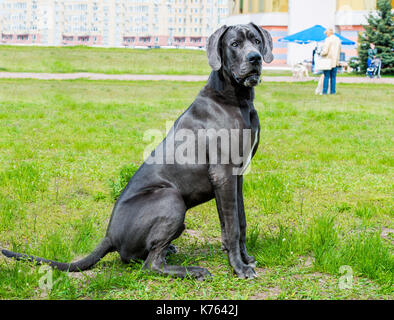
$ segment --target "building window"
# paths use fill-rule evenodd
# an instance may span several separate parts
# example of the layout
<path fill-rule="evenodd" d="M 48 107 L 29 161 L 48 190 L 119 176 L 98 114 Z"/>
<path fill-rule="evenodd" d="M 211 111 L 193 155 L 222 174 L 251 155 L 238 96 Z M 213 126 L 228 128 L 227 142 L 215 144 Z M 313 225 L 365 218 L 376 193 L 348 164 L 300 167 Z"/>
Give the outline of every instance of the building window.
<path fill-rule="evenodd" d="M 28 40 L 28 35 L 17 35 L 17 40 L 22 40 L 23 41 Z"/>
<path fill-rule="evenodd" d="M 78 39 L 78 41 L 83 42 L 88 42 L 89 40 L 89 36 L 79 36 Z"/>
<path fill-rule="evenodd" d="M 190 42 L 195 43 L 201 43 L 201 37 L 191 37 L 190 40 Z"/>
<path fill-rule="evenodd" d="M 174 41 L 180 43 L 185 42 L 185 37 L 176 37 L 175 36 Z"/>
<path fill-rule="evenodd" d="M 135 39 L 135 37 L 123 37 L 123 41 L 129 43 L 134 43 Z"/>
<path fill-rule="evenodd" d="M 259 5 L 258 10 L 259 12 L 263 12 L 264 10 L 264 0 L 259 0 Z"/>
<path fill-rule="evenodd" d="M 248 12 L 253 12 L 253 2 L 255 1 L 251 0 L 248 0 Z"/>
<path fill-rule="evenodd" d="M 151 40 L 150 37 L 140 37 L 139 40 L 140 42 L 144 42 L 144 43 L 148 42 L 148 44 Z"/>

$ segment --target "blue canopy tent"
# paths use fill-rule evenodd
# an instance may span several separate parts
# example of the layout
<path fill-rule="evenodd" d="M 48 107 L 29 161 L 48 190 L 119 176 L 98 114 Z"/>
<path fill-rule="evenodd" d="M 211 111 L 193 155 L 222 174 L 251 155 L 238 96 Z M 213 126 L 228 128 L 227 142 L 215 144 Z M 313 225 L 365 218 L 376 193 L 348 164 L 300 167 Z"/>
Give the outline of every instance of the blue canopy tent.
<path fill-rule="evenodd" d="M 301 44 L 307 44 L 313 42 L 320 42 L 325 40 L 326 36 L 324 33 L 326 29 L 320 25 L 316 25 L 312 27 L 291 35 L 278 39 L 278 42 L 293 42 Z M 340 35 L 336 33 L 335 34 L 341 41 L 342 45 L 354 45 L 355 42 Z"/>
<path fill-rule="evenodd" d="M 325 31 L 326 29 L 320 25 L 316 25 L 312 27 L 291 35 L 278 39 L 278 42 L 289 42 L 301 44 L 305 44 L 304 45 L 312 43 L 323 42 L 326 38 Z M 340 35 L 336 33 L 335 34 L 341 41 L 341 45 L 355 45 L 355 42 Z M 314 55 L 315 54 L 311 53 L 313 57 L 312 58 L 312 71 L 315 72 L 314 65 Z M 345 61 L 345 54 L 341 53 L 340 61 Z"/>

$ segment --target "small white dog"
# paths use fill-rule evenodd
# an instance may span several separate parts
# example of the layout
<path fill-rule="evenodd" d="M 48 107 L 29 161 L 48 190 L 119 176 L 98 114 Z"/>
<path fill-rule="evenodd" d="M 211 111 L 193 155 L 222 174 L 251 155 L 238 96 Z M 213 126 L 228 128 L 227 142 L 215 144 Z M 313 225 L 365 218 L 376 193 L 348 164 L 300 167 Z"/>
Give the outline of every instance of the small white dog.
<path fill-rule="evenodd" d="M 324 74 L 322 74 L 319 79 L 318 84 L 315 90 L 315 94 L 318 95 L 322 95 L 323 90 Z M 330 90 L 330 84 L 329 82 L 328 89 L 328 93 Z"/>
<path fill-rule="evenodd" d="M 302 79 L 307 78 L 309 77 L 308 70 L 305 64 L 303 63 L 298 63 L 293 66 L 293 77 L 297 79 Z"/>

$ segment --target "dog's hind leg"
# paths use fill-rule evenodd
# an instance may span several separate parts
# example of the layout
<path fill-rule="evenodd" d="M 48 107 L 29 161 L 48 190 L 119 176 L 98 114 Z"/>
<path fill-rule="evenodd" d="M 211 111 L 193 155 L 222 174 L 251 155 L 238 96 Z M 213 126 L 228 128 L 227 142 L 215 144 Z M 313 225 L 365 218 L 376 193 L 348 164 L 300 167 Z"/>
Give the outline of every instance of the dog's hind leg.
<path fill-rule="evenodd" d="M 156 272 L 163 275 L 183 278 L 189 275 L 190 276 L 202 280 L 211 275 L 208 270 L 200 267 L 187 267 L 172 265 L 168 265 L 165 258 L 168 252 L 173 247 L 170 243 L 181 235 L 185 228 L 184 221 L 186 207 L 180 194 L 173 190 L 165 190 L 161 196 L 164 201 L 157 201 L 158 207 L 155 209 L 160 212 L 154 225 L 151 229 L 149 237 L 150 248 L 149 253 L 145 261 L 143 268 Z"/>
<path fill-rule="evenodd" d="M 201 267 L 194 266 L 186 267 L 174 265 L 168 265 L 165 259 L 166 250 L 161 247 L 158 247 L 150 252 L 145 262 L 143 267 L 150 270 L 166 276 L 171 276 L 181 278 L 185 278 L 186 276 L 190 276 L 195 278 L 198 280 L 203 280 L 211 276 L 210 272 L 206 269 Z"/>

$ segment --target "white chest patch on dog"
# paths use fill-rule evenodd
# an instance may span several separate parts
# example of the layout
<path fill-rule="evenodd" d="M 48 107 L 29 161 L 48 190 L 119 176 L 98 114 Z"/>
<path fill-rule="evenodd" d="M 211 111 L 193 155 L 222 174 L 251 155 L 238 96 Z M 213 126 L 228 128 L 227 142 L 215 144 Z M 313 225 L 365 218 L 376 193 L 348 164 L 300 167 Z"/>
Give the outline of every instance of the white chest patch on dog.
<path fill-rule="evenodd" d="M 255 134 L 253 143 L 250 150 L 247 158 L 243 165 L 241 170 L 240 175 L 243 175 L 246 171 L 248 168 L 252 158 L 252 154 L 255 147 L 257 143 L 258 139 L 259 131 L 257 130 Z"/>

